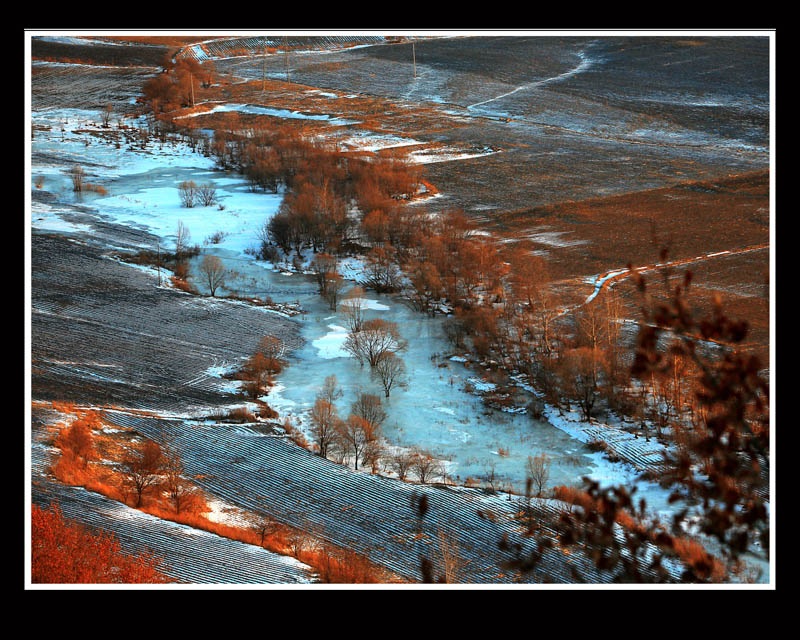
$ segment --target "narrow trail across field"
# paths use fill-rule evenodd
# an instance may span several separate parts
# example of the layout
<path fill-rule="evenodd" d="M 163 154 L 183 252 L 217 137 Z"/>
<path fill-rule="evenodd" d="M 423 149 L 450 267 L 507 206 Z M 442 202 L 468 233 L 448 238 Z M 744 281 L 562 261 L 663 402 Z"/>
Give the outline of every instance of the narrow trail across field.
<path fill-rule="evenodd" d="M 519 86 L 512 90 L 489 99 L 466 106 L 467 110 L 493 102 L 514 94 L 520 91 L 535 89 L 546 85 L 564 80 L 584 71 L 590 67 L 592 62 L 582 50 L 576 54 L 580 59 L 580 63 L 574 68 L 555 76 L 536 81 Z"/>
<path fill-rule="evenodd" d="M 611 288 L 615 284 L 636 274 L 640 274 L 659 269 L 674 268 L 705 261 L 720 257 L 727 257 L 768 249 L 770 244 L 766 243 L 740 249 L 719 251 L 691 258 L 677 260 L 640 267 L 617 269 L 608 271 L 593 278 L 590 283 L 594 285 L 592 293 L 580 304 L 562 310 L 559 317 L 576 310 L 590 303 L 605 289 Z"/>

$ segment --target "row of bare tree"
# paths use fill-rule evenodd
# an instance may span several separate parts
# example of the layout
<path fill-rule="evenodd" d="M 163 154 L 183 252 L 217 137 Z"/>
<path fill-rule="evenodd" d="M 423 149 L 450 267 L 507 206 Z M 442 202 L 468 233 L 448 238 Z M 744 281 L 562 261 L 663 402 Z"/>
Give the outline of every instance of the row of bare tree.
<path fill-rule="evenodd" d="M 441 461 L 430 454 L 419 449 L 403 450 L 392 452 L 386 449 L 382 436 L 381 427 L 388 416 L 378 396 L 361 392 L 351 406 L 347 419 L 339 417 L 336 401 L 344 395 L 334 375 L 327 377 L 316 399 L 310 415 L 312 440 L 318 455 L 341 463 L 351 461 L 355 469 L 369 465 L 374 473 L 382 467 L 397 474 L 400 479 L 406 480 L 410 472 L 414 473 L 422 484 L 437 478 L 443 478 L 445 474 Z"/>

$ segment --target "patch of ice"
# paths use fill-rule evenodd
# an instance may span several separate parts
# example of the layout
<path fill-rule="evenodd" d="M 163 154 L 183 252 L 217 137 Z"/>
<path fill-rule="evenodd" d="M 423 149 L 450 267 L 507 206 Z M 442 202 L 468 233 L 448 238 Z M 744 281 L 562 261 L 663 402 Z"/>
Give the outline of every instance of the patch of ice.
<path fill-rule="evenodd" d="M 328 359 L 344 357 L 350 356 L 343 348 L 348 332 L 347 328 L 333 324 L 329 324 L 330 332 L 312 342 L 313 346 L 317 349 L 318 356 L 322 358 Z"/>

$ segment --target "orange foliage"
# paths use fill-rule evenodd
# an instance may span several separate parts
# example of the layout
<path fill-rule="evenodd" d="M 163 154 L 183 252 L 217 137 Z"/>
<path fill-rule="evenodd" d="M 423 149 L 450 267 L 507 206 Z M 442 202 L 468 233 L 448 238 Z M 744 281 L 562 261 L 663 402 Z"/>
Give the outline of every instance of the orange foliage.
<path fill-rule="evenodd" d="M 320 582 L 330 584 L 369 584 L 383 582 L 375 567 L 369 562 L 368 558 L 348 549 L 338 552 L 334 552 L 328 548 L 315 552 L 314 562 L 308 562 L 316 569 Z"/>
<path fill-rule="evenodd" d="M 116 583 L 121 584 L 144 583 L 164 583 L 173 581 L 158 571 L 162 561 L 148 554 L 134 556 L 124 553 L 113 533 L 102 532 L 91 534 L 78 525 L 64 518 L 57 504 L 53 504 L 48 511 L 33 504 L 31 523 L 31 583 L 58 583 L 65 584 L 88 583 Z"/>
<path fill-rule="evenodd" d="M 66 450 L 58 460 L 51 468 L 51 471 L 58 480 L 66 484 L 76 486 L 83 486 L 92 476 L 85 463 L 76 456 L 70 450 Z"/>
<path fill-rule="evenodd" d="M 78 412 L 76 406 L 74 402 L 66 402 L 52 401 L 51 405 L 54 410 L 60 413 L 71 414 Z"/>
<path fill-rule="evenodd" d="M 100 427 L 100 416 L 95 412 L 78 413 L 78 418 L 66 429 L 61 432 L 54 443 L 65 452 L 69 452 L 75 457 L 81 460 L 85 464 L 96 457 L 91 429 Z"/>
<path fill-rule="evenodd" d="M 312 451 L 312 446 L 303 435 L 301 431 L 294 427 L 287 417 L 282 426 L 290 440 L 299 446 L 309 451 Z"/>
<path fill-rule="evenodd" d="M 707 552 L 703 546 L 697 542 L 688 538 L 674 537 L 672 539 L 673 548 L 682 561 L 695 569 L 698 573 L 703 574 L 701 568 L 705 568 L 710 579 L 714 582 L 721 582 L 727 579 L 727 572 L 725 566 L 716 558 Z"/>
<path fill-rule="evenodd" d="M 176 276 L 171 276 L 170 281 L 173 287 L 187 293 L 196 293 L 195 289 L 185 280 Z"/>
<path fill-rule="evenodd" d="M 713 556 L 698 542 L 692 539 L 664 534 L 654 543 L 667 544 L 684 563 L 701 573 L 706 572 L 712 581 L 719 582 L 723 581 L 727 575 L 725 567 L 718 559 Z M 567 486 L 561 486 L 553 488 L 553 497 L 566 503 L 579 506 L 588 512 L 598 507 L 595 501 L 588 493 L 582 490 Z M 627 512 L 621 510 L 616 513 L 615 522 L 621 526 L 640 533 L 645 533 L 644 528 Z"/>

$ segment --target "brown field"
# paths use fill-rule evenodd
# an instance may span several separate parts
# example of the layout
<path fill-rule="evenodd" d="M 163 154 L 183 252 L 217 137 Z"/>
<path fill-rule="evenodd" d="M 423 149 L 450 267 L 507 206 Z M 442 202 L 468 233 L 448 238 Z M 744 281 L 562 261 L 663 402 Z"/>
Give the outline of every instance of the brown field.
<path fill-rule="evenodd" d="M 594 288 L 586 280 L 627 266 L 653 266 L 664 248 L 678 269 L 691 269 L 694 275 L 693 295 L 703 309 L 716 294 L 733 314 L 745 316 L 752 326 L 749 347 L 767 355 L 769 340 L 768 290 L 770 211 L 770 177 L 762 150 L 765 122 L 760 109 L 757 71 L 764 58 L 757 42 L 731 39 L 659 40 L 647 47 L 638 39 L 609 40 L 598 47 L 615 61 L 597 73 L 579 74 L 548 89 L 518 91 L 532 71 L 520 61 L 529 58 L 542 78 L 571 72 L 576 51 L 593 52 L 599 45 L 583 39 L 447 38 L 418 42 L 419 79 L 410 78 L 409 42 L 387 42 L 353 50 L 339 39 L 291 41 L 290 48 L 330 47 L 326 54 L 294 52 L 289 60 L 291 82 L 284 78 L 285 55 L 274 47 L 261 47 L 254 38 L 217 38 L 213 50 L 226 55 L 239 46 L 247 56 L 215 61 L 220 77 L 214 87 L 196 87 L 197 108 L 181 111 L 181 116 L 204 111 L 224 101 L 312 115 L 310 120 L 240 112 L 217 112 L 175 120 L 182 126 L 198 129 L 268 127 L 289 124 L 334 142 L 358 140 L 359 136 L 391 136 L 408 144 L 369 151 L 346 145 L 339 148 L 349 153 L 382 155 L 472 153 L 478 157 L 423 164 L 423 178 L 439 196 L 423 204 L 431 211 L 460 207 L 492 235 L 548 257 L 552 274 L 569 301 L 581 302 Z M 112 54 L 123 65 L 210 37 L 113 36 L 105 39 L 132 43 L 129 47 L 39 41 L 33 51 L 102 63 Z M 36 91 L 58 85 L 59 89 L 45 97 L 59 107 L 65 94 L 91 97 L 92 106 L 101 106 L 118 82 L 144 82 L 142 72 L 121 78 L 125 71 L 37 67 Z M 715 74 L 718 62 L 735 53 L 752 61 L 735 80 L 713 77 L 693 52 L 699 50 L 712 60 L 706 64 Z M 713 81 L 736 92 L 735 106 L 701 107 L 716 91 Z M 682 75 L 654 66 L 648 49 L 695 71 Z M 644 72 L 663 84 L 645 101 L 636 82 Z M 707 135 L 714 129 L 738 142 L 734 146 Z M 80 91 L 63 92 L 64 82 L 82 86 Z M 631 297 L 631 309 L 635 318 L 636 298 Z M 755 105 L 742 111 L 736 104 Z M 618 282 L 621 292 L 631 285 Z M 486 100 L 488 107 L 472 108 Z"/>
<path fill-rule="evenodd" d="M 167 47 L 175 47 L 177 48 L 208 40 L 220 38 L 224 38 L 226 36 L 194 36 L 186 35 L 178 36 L 174 35 L 158 36 L 145 36 L 123 35 L 121 36 L 96 36 L 92 39 L 103 40 L 118 43 L 133 43 L 155 45 L 161 45 Z"/>
<path fill-rule="evenodd" d="M 567 202 L 505 213 L 493 219 L 492 231 L 501 238 L 514 240 L 536 252 L 546 254 L 555 280 L 560 282 L 561 289 L 575 304 L 590 294 L 594 287 L 585 278 L 627 268 L 629 264 L 636 268 L 648 268 L 658 264 L 661 249 L 668 249 L 667 260 L 674 271 L 672 278 L 676 281 L 688 270 L 692 271 L 691 301 L 698 311 L 709 312 L 713 298 L 718 295 L 728 313 L 751 323 L 751 332 L 743 348 L 758 353 L 765 365 L 769 362 L 769 285 L 770 230 L 769 171 L 758 171 L 706 182 L 694 182 L 641 192 L 577 202 Z M 628 303 L 630 316 L 637 320 L 640 298 L 631 279 L 621 275 L 616 284 Z M 661 274 L 649 270 L 644 278 L 656 288 L 660 288 Z"/>
<path fill-rule="evenodd" d="M 609 197 L 535 207 L 527 210 L 506 212 L 496 215 L 488 226 L 500 236 L 526 242 L 533 249 L 547 252 L 558 277 L 564 278 L 581 274 L 589 275 L 623 267 L 630 263 L 637 267 L 655 263 L 662 248 L 669 248 L 671 260 L 689 259 L 716 252 L 741 250 L 769 243 L 769 171 L 758 171 L 705 182 L 689 182 L 673 186 Z M 544 237 L 537 242 L 536 231 L 562 233 L 558 240 L 567 246 L 555 247 Z"/>

